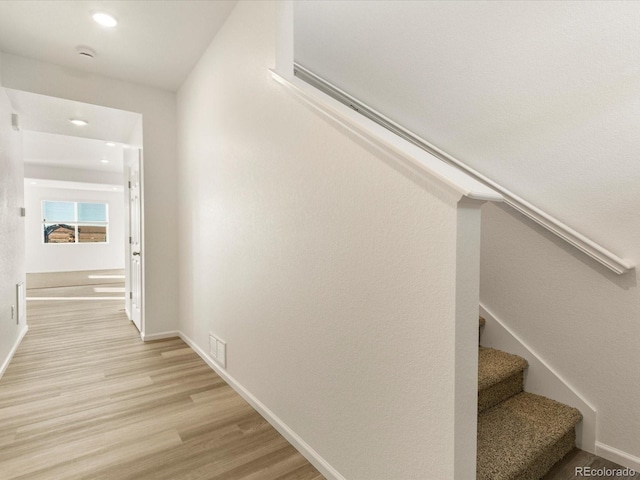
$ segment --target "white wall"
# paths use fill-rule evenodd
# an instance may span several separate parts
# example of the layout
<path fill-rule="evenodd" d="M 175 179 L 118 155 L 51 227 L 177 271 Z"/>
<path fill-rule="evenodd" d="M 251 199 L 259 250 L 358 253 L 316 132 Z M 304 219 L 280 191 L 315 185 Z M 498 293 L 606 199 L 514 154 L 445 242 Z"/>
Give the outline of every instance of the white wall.
<path fill-rule="evenodd" d="M 95 184 L 100 184 L 121 185 L 123 174 L 118 172 L 106 172 L 74 168 L 25 163 L 24 168 L 24 174 L 25 178 L 43 179 L 75 182 Z"/>
<path fill-rule="evenodd" d="M 140 113 L 143 115 L 145 169 L 144 174 L 144 198 L 145 202 L 144 225 L 147 241 L 144 246 L 145 266 L 146 323 L 144 329 L 147 335 L 176 329 L 178 316 L 177 281 L 178 230 L 166 226 L 177 224 L 177 202 L 176 187 L 177 169 L 176 152 L 175 93 L 100 76 L 4 53 L 2 53 L 3 65 L 2 80 L 5 87 Z"/>
<path fill-rule="evenodd" d="M 25 281 L 24 219 L 20 217 L 20 209 L 23 205 L 23 169 L 20 133 L 13 130 L 11 124 L 12 107 L 0 81 L 0 269 L 0 376 L 4 372 L 9 358 L 26 326 L 24 322 L 19 326 L 11 315 L 11 305 L 16 306 L 16 283 Z M 3 66 L 0 59 L 0 75 Z"/>
<path fill-rule="evenodd" d="M 428 478 L 437 479 L 472 478 L 454 470 L 455 333 L 457 198 L 450 192 L 419 181 L 368 151 L 291 97 L 268 73 L 274 64 L 275 2 L 240 2 L 178 93 L 180 260 L 180 329 L 206 353 L 210 331 L 227 342 L 227 372 L 340 474 L 350 479 Z M 470 385 L 471 417 L 467 434 L 475 440 L 475 368 L 469 368 Z M 477 342 L 477 309 L 473 302 L 468 325 L 472 345 Z M 474 448 L 466 448 L 474 472 Z"/>
<path fill-rule="evenodd" d="M 636 188 L 639 172 L 640 142 L 636 142 L 640 102 L 638 30 L 640 3 L 619 1 L 507 2 L 478 1 L 418 2 L 374 1 L 296 1 L 296 60 L 499 183 L 621 256 L 634 256 L 639 261 L 637 239 L 627 224 L 636 223 L 640 189 Z"/>
<path fill-rule="evenodd" d="M 123 192 L 113 192 L 44 187 L 37 185 L 31 185 L 29 180 L 25 180 L 26 233 L 26 273 L 114 269 L 121 269 L 125 268 L 124 202 Z M 45 200 L 107 203 L 108 207 L 108 242 L 104 244 L 94 243 L 72 244 L 43 244 L 42 210 L 40 205 Z"/>
<path fill-rule="evenodd" d="M 640 261 L 640 146 L 637 120 L 640 116 L 639 45 L 640 2 L 570 2 L 494 2 L 486 1 L 412 2 L 296 1 L 296 60 L 545 211 L 622 257 Z M 640 380 L 636 363 L 640 312 L 640 294 L 635 270 L 620 278 L 516 214 L 492 205 L 484 206 L 481 301 L 598 409 L 598 441 L 640 459 Z"/>

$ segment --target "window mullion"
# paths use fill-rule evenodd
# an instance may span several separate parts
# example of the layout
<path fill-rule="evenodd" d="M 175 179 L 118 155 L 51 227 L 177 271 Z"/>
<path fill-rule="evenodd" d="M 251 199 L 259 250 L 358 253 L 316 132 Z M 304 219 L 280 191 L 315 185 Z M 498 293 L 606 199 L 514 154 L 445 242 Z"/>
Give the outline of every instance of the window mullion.
<path fill-rule="evenodd" d="M 75 230 L 75 243 L 79 243 L 79 229 L 78 225 L 79 221 L 78 206 L 78 202 L 74 202 L 74 210 Z"/>

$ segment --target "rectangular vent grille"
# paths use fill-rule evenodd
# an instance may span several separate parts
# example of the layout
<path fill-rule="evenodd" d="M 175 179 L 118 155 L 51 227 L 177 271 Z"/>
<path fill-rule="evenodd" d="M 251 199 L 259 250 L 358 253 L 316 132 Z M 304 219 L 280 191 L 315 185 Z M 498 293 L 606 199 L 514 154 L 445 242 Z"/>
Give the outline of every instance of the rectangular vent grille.
<path fill-rule="evenodd" d="M 26 312 L 26 297 L 25 293 L 24 282 L 19 282 L 16 286 L 16 303 L 17 307 L 16 318 L 16 322 L 18 325 L 22 323 L 23 324 L 25 323 L 24 319 Z"/>
<path fill-rule="evenodd" d="M 211 333 L 209 336 L 209 353 L 213 360 L 221 366 L 221 367 L 226 368 L 226 343 L 218 338 Z"/>

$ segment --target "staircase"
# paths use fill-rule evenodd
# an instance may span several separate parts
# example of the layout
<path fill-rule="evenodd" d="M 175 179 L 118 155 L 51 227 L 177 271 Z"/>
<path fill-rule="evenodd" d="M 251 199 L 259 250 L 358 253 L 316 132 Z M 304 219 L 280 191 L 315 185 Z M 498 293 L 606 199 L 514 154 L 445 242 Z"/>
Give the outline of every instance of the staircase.
<path fill-rule="evenodd" d="M 524 370 L 529 365 L 523 358 L 501 351 L 479 346 L 477 479 L 478 480 L 539 480 L 561 459 L 575 447 L 575 427 L 582 417 L 578 410 L 547 398 L 523 391 Z M 484 319 L 480 318 L 480 330 L 484 327 Z"/>

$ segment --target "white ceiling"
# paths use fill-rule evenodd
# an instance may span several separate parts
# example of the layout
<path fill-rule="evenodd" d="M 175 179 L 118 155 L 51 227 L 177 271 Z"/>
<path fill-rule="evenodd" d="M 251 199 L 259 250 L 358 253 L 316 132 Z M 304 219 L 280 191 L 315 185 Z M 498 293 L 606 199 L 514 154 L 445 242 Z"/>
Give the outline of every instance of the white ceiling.
<path fill-rule="evenodd" d="M 104 141 L 71 136 L 66 136 L 48 133 L 23 131 L 23 154 L 25 163 L 60 168 L 71 168 L 85 170 L 91 170 L 103 172 L 123 172 L 123 148 L 120 144 L 113 147 L 107 146 Z M 101 163 L 102 159 L 108 160 L 109 163 Z"/>
<path fill-rule="evenodd" d="M 141 118 L 140 114 L 21 91 L 5 89 L 12 105 L 12 111 L 18 114 L 20 128 L 23 133 L 23 157 L 26 164 L 58 168 L 69 168 L 109 173 L 123 172 L 123 149 L 127 144 L 134 128 Z M 85 126 L 75 126 L 69 122 L 69 118 L 79 118 L 90 122 Z M 105 142 L 114 142 L 116 146 L 109 146 Z M 101 163 L 104 158 L 109 163 Z"/>
<path fill-rule="evenodd" d="M 62 135 L 82 137 L 122 143 L 127 143 L 136 124 L 140 120 L 141 114 L 94 105 L 27 92 L 9 89 L 5 89 L 12 105 L 13 112 L 19 114 L 19 124 L 21 129 Z M 88 125 L 80 127 L 69 123 L 69 118 L 77 118 L 89 121 Z"/>
<path fill-rule="evenodd" d="M 124 1 L 2 0 L 0 4 L 0 50 L 9 53 L 133 82 L 154 86 L 173 91 L 177 90 L 220 28 L 235 5 L 236 0 Z M 94 11 L 106 11 L 115 16 L 120 24 L 110 30 L 97 24 L 90 17 Z M 89 46 L 97 53 L 94 59 L 82 58 L 76 51 L 77 46 Z"/>

